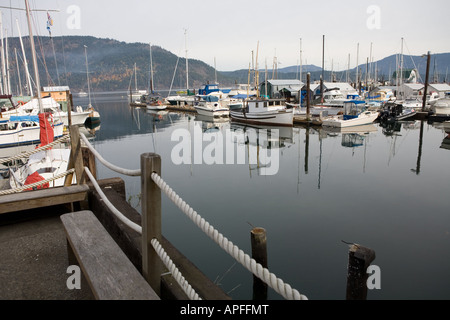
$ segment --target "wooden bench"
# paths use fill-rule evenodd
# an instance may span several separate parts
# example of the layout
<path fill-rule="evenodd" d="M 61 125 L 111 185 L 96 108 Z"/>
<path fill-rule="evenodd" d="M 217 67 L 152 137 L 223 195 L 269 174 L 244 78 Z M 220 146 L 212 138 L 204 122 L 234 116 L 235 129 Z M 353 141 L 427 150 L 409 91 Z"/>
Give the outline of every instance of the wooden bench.
<path fill-rule="evenodd" d="M 30 191 L 24 191 L 19 193 L 4 195 L 0 195 L 0 214 L 5 213 L 38 208 L 82 201 L 87 200 L 87 194 L 89 190 L 89 186 L 85 184 L 80 185 L 75 185 L 63 187 L 54 187 Z"/>
<path fill-rule="evenodd" d="M 74 255 L 96 299 L 105 300 L 161 300 L 158 296 L 124 253 L 112 238 L 103 226 L 91 211 L 85 210 L 61 215 L 61 220 L 65 230 L 68 243 L 69 264 L 70 262 L 70 256 Z"/>

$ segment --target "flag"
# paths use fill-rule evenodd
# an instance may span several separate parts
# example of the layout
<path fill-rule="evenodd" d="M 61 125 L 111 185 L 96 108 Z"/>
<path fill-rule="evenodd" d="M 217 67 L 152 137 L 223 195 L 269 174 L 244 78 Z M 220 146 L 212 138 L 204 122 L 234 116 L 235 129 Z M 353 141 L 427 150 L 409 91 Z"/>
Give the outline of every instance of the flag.
<path fill-rule="evenodd" d="M 53 26 L 53 21 L 49 13 L 47 11 L 47 30 L 48 30 L 50 37 L 51 35 L 51 31 L 50 27 Z"/>

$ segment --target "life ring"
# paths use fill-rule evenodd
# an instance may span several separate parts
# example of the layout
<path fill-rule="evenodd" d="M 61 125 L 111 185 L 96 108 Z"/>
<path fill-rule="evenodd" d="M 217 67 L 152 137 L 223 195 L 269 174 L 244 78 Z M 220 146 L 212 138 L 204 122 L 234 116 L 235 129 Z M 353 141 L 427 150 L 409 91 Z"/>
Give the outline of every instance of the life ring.
<path fill-rule="evenodd" d="M 17 101 L 18 104 L 22 106 L 22 105 L 26 104 L 24 102 L 19 100 L 20 101 Z"/>
<path fill-rule="evenodd" d="M 162 103 L 159 99 L 158 101 L 158 105 L 162 105 Z"/>

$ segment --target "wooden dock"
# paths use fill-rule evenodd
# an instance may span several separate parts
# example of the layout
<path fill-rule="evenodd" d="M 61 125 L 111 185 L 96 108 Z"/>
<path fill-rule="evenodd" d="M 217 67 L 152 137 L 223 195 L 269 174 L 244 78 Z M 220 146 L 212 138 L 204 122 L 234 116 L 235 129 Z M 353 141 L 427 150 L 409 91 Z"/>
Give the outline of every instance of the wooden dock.
<path fill-rule="evenodd" d="M 172 111 L 177 111 L 186 112 L 195 113 L 197 112 L 195 108 L 191 106 L 187 105 L 173 105 L 167 104 L 165 110 Z M 141 103 L 131 102 L 130 105 L 132 107 L 144 108 L 147 106 L 143 103 Z"/>

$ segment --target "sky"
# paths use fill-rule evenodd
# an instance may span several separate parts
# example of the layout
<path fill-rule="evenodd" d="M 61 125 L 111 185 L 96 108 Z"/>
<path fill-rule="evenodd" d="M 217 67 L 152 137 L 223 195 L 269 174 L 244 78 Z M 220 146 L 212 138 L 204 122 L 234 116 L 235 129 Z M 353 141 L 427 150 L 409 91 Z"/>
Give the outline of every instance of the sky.
<path fill-rule="evenodd" d="M 181 57 L 200 60 L 221 71 L 232 71 L 240 69 L 247 69 L 257 63 L 259 68 L 272 68 L 276 59 L 278 68 L 311 64 L 333 71 L 344 70 L 369 61 L 377 61 L 393 54 L 420 55 L 450 52 L 450 20 L 448 16 L 450 1 L 446 0 L 370 0 L 312 1 L 290 0 L 208 0 L 129 0 L 125 1 L 109 0 L 29 0 L 35 27 L 34 34 L 44 36 L 49 34 L 46 28 L 47 9 L 53 21 L 52 36 L 85 35 L 113 39 L 130 43 L 137 42 L 157 45 Z M 13 10 L 5 7 L 25 8 L 25 0 L 0 0 L 3 36 L 18 36 L 17 19 L 22 36 L 28 35 L 28 27 L 24 10 Z"/>

